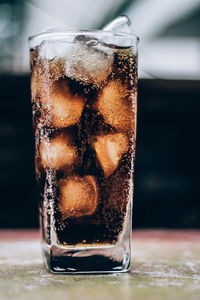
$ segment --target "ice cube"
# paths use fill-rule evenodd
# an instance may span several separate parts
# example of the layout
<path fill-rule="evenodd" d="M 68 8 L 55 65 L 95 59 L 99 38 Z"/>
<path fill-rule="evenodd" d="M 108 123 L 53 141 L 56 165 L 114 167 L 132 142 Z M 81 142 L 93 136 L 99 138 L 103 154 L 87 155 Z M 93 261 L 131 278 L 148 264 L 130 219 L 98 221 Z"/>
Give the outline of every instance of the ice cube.
<path fill-rule="evenodd" d="M 54 80 L 58 80 L 59 78 L 63 78 L 65 74 L 65 59 L 59 58 L 55 58 L 51 61 L 49 61 L 49 70 L 50 78 Z"/>
<path fill-rule="evenodd" d="M 57 80 L 65 75 L 65 70 L 66 58 L 71 52 L 72 44 L 61 40 L 59 41 L 44 41 L 40 44 L 39 49 L 39 56 L 47 65 L 48 63 L 48 68 L 49 74 L 51 79 L 56 80 Z"/>
<path fill-rule="evenodd" d="M 61 179 L 59 182 L 60 191 L 61 197 L 60 195 L 59 209 L 63 218 L 79 217 L 92 214 L 95 212 L 97 205 L 97 201 L 98 195 L 97 188 L 95 180 L 93 176 L 88 176 L 80 177 L 76 176 L 71 178 Z"/>
<path fill-rule="evenodd" d="M 97 159 L 100 164 L 105 176 L 106 177 L 110 176 L 116 169 L 118 166 L 119 161 L 121 158 L 123 153 L 127 152 L 128 150 L 128 139 L 126 135 L 121 133 L 118 133 L 114 134 L 110 134 L 96 137 L 96 141 L 94 143 L 94 148 L 96 152 Z"/>
<path fill-rule="evenodd" d="M 40 145 L 39 152 L 40 150 L 40 155 L 43 167 L 47 168 L 58 169 L 63 169 L 73 164 L 73 163 L 77 157 L 77 151 L 70 136 L 65 134 L 66 135 L 61 135 L 54 138 L 50 140 L 46 139 L 43 140 Z"/>
<path fill-rule="evenodd" d="M 50 119 L 51 126 L 58 127 L 67 127 L 75 124 L 79 122 L 86 100 L 82 97 L 77 94 L 72 94 L 69 88 L 67 80 L 59 80 L 54 83 L 52 90 L 49 97 L 45 97 L 42 101 L 45 106 L 48 107 L 49 113 L 49 118 L 46 119 L 48 123 Z"/>
<path fill-rule="evenodd" d="M 38 47 L 34 48 L 36 49 L 31 49 L 30 54 L 31 72 L 31 91 L 32 101 L 35 102 L 40 97 L 43 92 L 43 85 L 45 78 L 45 74 L 44 76 L 45 70 L 45 66 L 42 60 L 39 58 L 38 53 Z"/>
<path fill-rule="evenodd" d="M 70 52 L 72 47 L 73 37 L 71 38 L 71 42 L 69 41 L 64 41 L 60 39 L 58 42 L 58 40 L 54 40 L 44 41 L 40 44 L 39 49 L 39 56 L 42 58 L 50 61 L 54 59 L 55 58 L 63 58 L 67 56 Z"/>
<path fill-rule="evenodd" d="M 63 74 L 68 77 L 72 78 L 87 84 L 91 83 L 97 85 L 105 81 L 112 70 L 112 66 L 114 58 L 114 53 L 112 49 L 104 45 L 94 38 L 88 38 L 82 35 L 75 37 L 75 40 L 69 42 L 59 41 L 46 41 L 42 42 L 39 48 L 39 53 L 40 57 L 49 61 L 50 68 L 49 68 L 51 76 L 53 77 L 59 73 L 63 76 Z M 59 61 L 59 64 L 58 64 L 54 62 Z"/>
<path fill-rule="evenodd" d="M 103 115 L 105 122 L 117 129 L 129 130 L 133 127 L 134 123 L 134 111 L 131 96 L 129 91 L 126 85 L 122 85 L 122 83 L 118 80 L 111 80 L 103 89 L 101 94 L 99 95 L 97 103 L 97 110 Z"/>
<path fill-rule="evenodd" d="M 114 59 L 114 50 L 104 45 L 97 40 L 91 37 L 91 40 L 86 39 L 86 41 L 80 40 L 77 39 L 73 45 L 71 51 L 68 55 L 66 61 L 66 67 L 65 72 L 68 77 L 72 78 L 87 84 L 91 83 L 98 86 L 107 79 L 108 75 L 112 72 L 112 67 Z"/>

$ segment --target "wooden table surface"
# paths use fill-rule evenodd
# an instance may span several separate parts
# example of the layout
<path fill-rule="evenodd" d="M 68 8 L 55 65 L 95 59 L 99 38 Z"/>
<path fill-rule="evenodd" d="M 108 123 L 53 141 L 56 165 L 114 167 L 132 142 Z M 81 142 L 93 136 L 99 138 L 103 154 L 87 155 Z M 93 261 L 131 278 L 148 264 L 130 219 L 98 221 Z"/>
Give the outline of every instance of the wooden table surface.
<path fill-rule="evenodd" d="M 54 275 L 50 273 L 45 269 L 41 255 L 39 235 L 38 231 L 28 230 L 0 230 L 0 300 L 5 300 L 9 299 L 18 300 L 32 300 L 49 299 L 64 300 L 83 299 L 91 300 L 118 299 L 123 300 L 128 299 L 141 300 L 145 299 L 152 300 L 193 300 L 200 299 L 200 231 L 158 231 L 138 230 L 133 232 L 132 253 L 132 262 L 130 272 L 123 274 L 101 275 Z"/>

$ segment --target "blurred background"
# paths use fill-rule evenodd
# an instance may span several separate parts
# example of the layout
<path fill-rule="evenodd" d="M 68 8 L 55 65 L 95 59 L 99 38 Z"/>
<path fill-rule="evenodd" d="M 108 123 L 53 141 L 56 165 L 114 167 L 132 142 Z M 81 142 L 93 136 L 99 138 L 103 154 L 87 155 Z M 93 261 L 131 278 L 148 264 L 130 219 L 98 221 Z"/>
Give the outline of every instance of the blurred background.
<path fill-rule="evenodd" d="M 131 20 L 133 32 L 140 37 L 139 54 L 139 81 L 138 118 L 134 202 L 134 215 L 133 222 L 134 228 L 200 228 L 200 199 L 199 195 L 200 183 L 200 144 L 199 140 L 200 84 L 200 0 L 87 0 L 28 0 L 0 0 L 0 143 L 0 187 L 1 195 L 0 228 L 38 227 L 38 204 L 36 198 L 31 107 L 30 98 L 29 52 L 27 38 L 46 29 L 54 27 L 82 29 L 99 29 L 114 18 L 122 14 L 127 14 Z"/>

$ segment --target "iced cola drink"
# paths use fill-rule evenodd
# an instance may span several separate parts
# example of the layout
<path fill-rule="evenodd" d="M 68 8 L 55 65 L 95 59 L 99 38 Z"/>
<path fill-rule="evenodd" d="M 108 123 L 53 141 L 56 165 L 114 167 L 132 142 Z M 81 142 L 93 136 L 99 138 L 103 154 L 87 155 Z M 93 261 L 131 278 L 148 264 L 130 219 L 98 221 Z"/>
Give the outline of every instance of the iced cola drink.
<path fill-rule="evenodd" d="M 78 272 L 120 272 L 125 271 L 129 268 L 130 260 L 130 243 L 133 189 L 133 178 L 135 151 L 136 131 L 137 93 L 137 64 L 136 37 L 125 34 L 97 31 L 85 32 L 54 32 L 41 34 L 30 39 L 31 81 L 31 85 L 33 116 L 33 124 L 35 135 L 35 151 L 36 173 L 38 185 L 38 193 L 40 201 L 40 218 L 43 243 L 43 251 L 47 267 L 50 271 L 63 273 Z"/>

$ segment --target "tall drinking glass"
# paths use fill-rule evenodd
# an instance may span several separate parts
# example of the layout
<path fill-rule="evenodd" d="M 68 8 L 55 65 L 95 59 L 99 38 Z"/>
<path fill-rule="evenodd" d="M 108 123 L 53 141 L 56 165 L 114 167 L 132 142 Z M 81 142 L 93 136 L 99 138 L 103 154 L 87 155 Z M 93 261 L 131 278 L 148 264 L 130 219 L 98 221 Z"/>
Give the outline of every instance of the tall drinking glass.
<path fill-rule="evenodd" d="M 42 236 L 42 247 L 47 268 L 53 273 L 87 273 L 110 272 L 124 272 L 128 270 L 130 265 L 132 216 L 133 180 L 136 134 L 137 90 L 137 37 L 131 34 L 99 30 L 101 31 L 53 32 L 46 32 L 29 38 L 31 69 L 31 85 L 33 116 L 33 124 L 35 135 L 35 159 L 40 205 L 40 224 Z"/>

